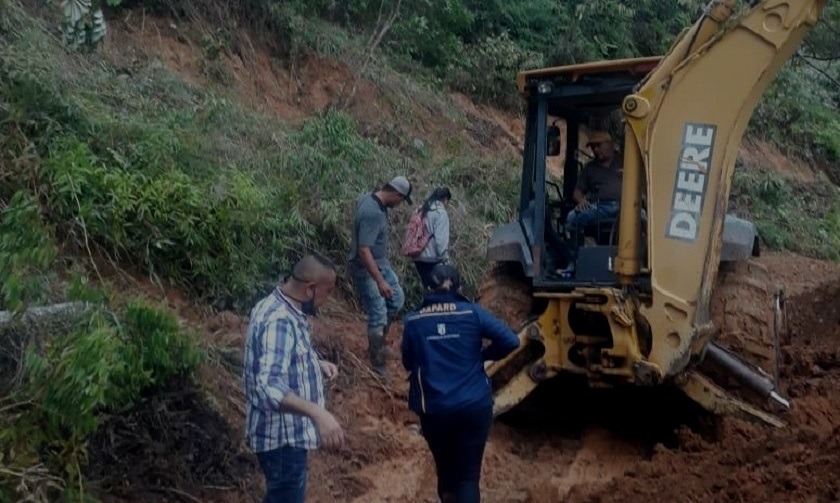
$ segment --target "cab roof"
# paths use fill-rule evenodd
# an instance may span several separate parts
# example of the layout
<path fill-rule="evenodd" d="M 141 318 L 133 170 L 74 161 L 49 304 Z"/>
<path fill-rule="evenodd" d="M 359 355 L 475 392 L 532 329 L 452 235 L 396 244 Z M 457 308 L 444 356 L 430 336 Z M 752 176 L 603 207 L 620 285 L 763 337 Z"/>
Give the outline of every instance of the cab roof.
<path fill-rule="evenodd" d="M 634 58 L 615 60 L 599 61 L 580 64 L 522 71 L 517 74 L 517 85 L 520 95 L 527 97 L 530 93 L 529 83 L 536 80 L 543 81 L 551 81 L 557 84 L 576 82 L 584 76 L 607 78 L 613 77 L 623 80 L 630 78 L 640 80 L 661 62 L 662 56 Z"/>

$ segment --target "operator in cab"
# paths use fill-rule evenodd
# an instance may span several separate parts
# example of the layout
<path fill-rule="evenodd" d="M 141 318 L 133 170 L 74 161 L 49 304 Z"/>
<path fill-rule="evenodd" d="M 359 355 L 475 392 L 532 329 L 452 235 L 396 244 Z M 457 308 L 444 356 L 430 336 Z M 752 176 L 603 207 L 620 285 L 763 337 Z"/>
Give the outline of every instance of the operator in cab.
<path fill-rule="evenodd" d="M 621 156 L 617 155 L 615 145 L 610 134 L 605 131 L 594 131 L 589 134 L 587 146 L 592 152 L 593 160 L 587 163 L 580 172 L 573 195 L 577 207 L 568 214 L 566 222 L 567 239 L 572 240 L 573 248 L 579 246 L 581 232 L 588 225 L 596 223 L 601 220 L 616 218 L 619 213 L 623 167 Z M 574 259 L 563 272 L 574 273 Z"/>

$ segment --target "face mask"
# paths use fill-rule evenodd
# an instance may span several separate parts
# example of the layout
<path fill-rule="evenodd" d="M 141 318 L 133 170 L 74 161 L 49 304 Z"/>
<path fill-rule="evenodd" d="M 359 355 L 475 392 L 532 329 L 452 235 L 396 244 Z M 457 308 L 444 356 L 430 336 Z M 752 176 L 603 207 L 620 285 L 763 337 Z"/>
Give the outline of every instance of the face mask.
<path fill-rule="evenodd" d="M 313 288 L 313 293 L 311 298 L 305 301 L 301 301 L 301 311 L 306 315 L 316 317 L 318 309 L 315 303 L 315 288 Z"/>
<path fill-rule="evenodd" d="M 297 298 L 286 295 L 300 303 L 301 303 L 301 312 L 308 316 L 317 316 L 318 307 L 315 304 L 315 296 L 316 288 L 313 283 L 313 290 L 312 295 L 309 299 L 305 300 L 301 300 Z M 295 281 L 303 283 L 305 281 L 292 275 L 291 276 Z"/>

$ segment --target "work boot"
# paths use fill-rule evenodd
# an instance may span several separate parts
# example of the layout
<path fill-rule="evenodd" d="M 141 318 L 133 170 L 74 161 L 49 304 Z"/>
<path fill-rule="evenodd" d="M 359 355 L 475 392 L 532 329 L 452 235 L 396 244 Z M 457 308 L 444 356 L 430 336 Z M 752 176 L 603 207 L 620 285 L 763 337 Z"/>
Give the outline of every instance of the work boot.
<path fill-rule="evenodd" d="M 383 337 L 384 357 L 386 360 L 392 360 L 397 358 L 396 353 L 392 350 L 388 344 L 388 337 L 392 322 L 389 321 L 386 325 L 383 330 Z"/>
<path fill-rule="evenodd" d="M 380 377 L 387 377 L 387 373 L 385 349 L 385 341 L 384 334 L 379 330 L 370 330 L 368 333 L 369 348 L 368 349 L 368 356 L 373 369 Z"/>

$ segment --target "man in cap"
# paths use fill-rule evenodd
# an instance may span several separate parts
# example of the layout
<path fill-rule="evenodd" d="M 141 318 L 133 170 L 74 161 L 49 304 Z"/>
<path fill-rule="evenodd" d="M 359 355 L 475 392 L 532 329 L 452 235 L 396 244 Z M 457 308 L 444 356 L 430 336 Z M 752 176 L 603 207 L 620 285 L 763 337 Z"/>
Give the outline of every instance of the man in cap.
<path fill-rule="evenodd" d="M 404 292 L 390 263 L 388 255 L 390 233 L 388 215 L 388 210 L 398 206 L 404 201 L 412 205 L 411 195 L 412 186 L 405 176 L 397 176 L 376 191 L 363 194 L 357 201 L 355 208 L 351 247 L 348 257 L 348 271 L 352 278 L 357 293 L 367 315 L 368 327 L 368 355 L 373 369 L 381 376 L 386 377 L 387 336 L 393 318 L 404 305 Z"/>
<path fill-rule="evenodd" d="M 589 136 L 587 144 L 593 155 L 593 160 L 586 164 L 579 175 L 573 197 L 577 205 L 575 209 L 567 215 L 566 230 L 571 234 L 576 235 L 572 245 L 579 241 L 580 234 L 586 226 L 604 219 L 617 217 L 619 213 L 622 177 L 622 166 L 620 156 L 616 155 L 616 149 L 610 134 L 605 131 L 592 131 Z M 574 271 L 574 258 L 564 273 L 570 273 Z M 591 195 L 592 199 L 587 198 Z"/>

